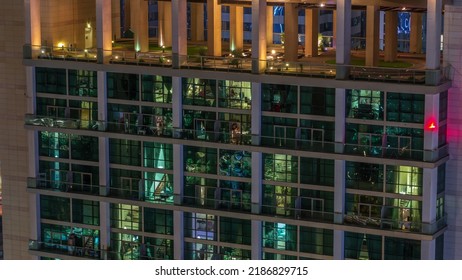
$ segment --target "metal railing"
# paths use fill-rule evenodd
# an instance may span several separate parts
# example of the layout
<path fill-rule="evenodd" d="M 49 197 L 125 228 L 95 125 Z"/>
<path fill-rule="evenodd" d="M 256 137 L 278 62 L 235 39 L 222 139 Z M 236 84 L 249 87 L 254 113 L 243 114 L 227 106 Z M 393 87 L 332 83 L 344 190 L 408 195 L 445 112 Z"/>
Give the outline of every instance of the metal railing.
<path fill-rule="evenodd" d="M 437 70 L 424 70 L 408 68 L 391 68 L 333 64 L 304 61 L 286 61 L 282 59 L 270 59 L 262 60 L 245 57 L 235 57 L 228 55 L 219 57 L 195 55 L 183 55 L 173 54 L 169 51 L 135 52 L 137 51 L 123 50 L 81 49 L 62 47 L 56 47 L 23 45 L 23 58 L 28 59 L 43 59 L 105 63 L 132 65 L 176 68 L 187 69 L 197 69 L 230 72 L 237 72 L 248 73 L 253 72 L 255 68 L 261 69 L 263 73 L 274 75 L 281 75 L 311 77 L 334 79 L 344 79 L 374 81 L 390 83 L 403 83 L 436 85 L 448 81 L 452 77 L 450 65 Z"/>

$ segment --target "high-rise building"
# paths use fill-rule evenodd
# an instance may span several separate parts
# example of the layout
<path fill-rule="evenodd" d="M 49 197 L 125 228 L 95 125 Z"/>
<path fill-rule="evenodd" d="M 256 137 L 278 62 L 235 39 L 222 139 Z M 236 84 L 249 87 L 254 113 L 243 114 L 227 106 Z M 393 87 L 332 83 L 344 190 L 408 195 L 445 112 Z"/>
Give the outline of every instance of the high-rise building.
<path fill-rule="evenodd" d="M 1 38 L 7 54 L 4 69 L 11 75 L 0 75 L 4 86 L 0 92 L 6 121 L 1 123 L 5 143 L 0 153 L 4 208 L 4 255 L 6 259 L 32 258 L 47 259 L 461 259 L 461 233 L 457 219 L 462 192 L 458 191 L 460 118 L 460 54 L 462 47 L 462 1 L 433 0 L 373 2 L 357 0 L 318 1 L 226 0 L 189 1 L 99 0 L 38 0 L 8 1 L 1 14 L 10 38 Z M 23 13 L 24 20 L 12 20 Z"/>

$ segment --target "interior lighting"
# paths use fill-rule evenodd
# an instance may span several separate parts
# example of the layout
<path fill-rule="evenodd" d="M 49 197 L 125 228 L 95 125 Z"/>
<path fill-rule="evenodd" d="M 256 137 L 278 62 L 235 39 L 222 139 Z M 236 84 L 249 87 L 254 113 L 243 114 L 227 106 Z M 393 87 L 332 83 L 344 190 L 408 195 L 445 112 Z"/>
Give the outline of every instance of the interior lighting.
<path fill-rule="evenodd" d="M 406 11 L 406 7 L 402 7 L 402 11 Z"/>
<path fill-rule="evenodd" d="M 321 2 L 320 7 L 325 7 L 325 5 L 326 4 L 322 3 Z"/>
<path fill-rule="evenodd" d="M 273 49 L 271 51 L 272 56 L 273 55 L 277 52 Z"/>

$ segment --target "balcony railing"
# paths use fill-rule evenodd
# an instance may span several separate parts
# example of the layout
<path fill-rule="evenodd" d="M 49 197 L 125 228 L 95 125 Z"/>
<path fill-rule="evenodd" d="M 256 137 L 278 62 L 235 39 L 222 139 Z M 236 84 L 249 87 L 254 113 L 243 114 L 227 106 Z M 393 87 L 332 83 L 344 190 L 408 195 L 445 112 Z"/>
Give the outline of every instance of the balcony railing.
<path fill-rule="evenodd" d="M 25 119 L 25 125 L 59 128 L 60 129 L 78 129 L 140 135 L 150 137 L 159 137 L 191 140 L 229 144 L 244 145 L 258 145 L 267 147 L 329 153 L 339 153 L 369 157 L 412 160 L 430 162 L 434 162 L 448 155 L 448 144 L 434 150 L 410 149 L 406 147 L 401 148 L 352 144 L 341 144 L 333 142 L 296 138 L 252 135 L 244 132 L 231 137 L 229 132 L 201 131 L 190 129 L 183 129 L 167 127 L 163 127 L 160 132 L 156 126 L 127 124 L 116 122 L 94 121 L 82 121 L 78 119 L 74 119 L 26 114 Z M 337 147 L 341 145 L 341 150 Z"/>
<path fill-rule="evenodd" d="M 227 55 L 220 57 L 193 55 L 174 55 L 170 51 L 140 52 L 125 50 L 79 49 L 64 47 L 56 47 L 24 45 L 23 50 L 23 58 L 28 59 L 41 59 L 106 63 L 161 67 L 174 67 L 184 69 L 198 69 L 231 72 L 251 73 L 256 68 L 263 69 L 264 73 L 272 75 L 282 75 L 325 78 L 334 79 L 344 79 L 374 81 L 390 83 L 400 83 L 419 84 L 438 85 L 451 79 L 451 65 L 443 67 L 438 70 L 428 70 L 405 68 L 394 68 L 342 65 L 305 61 L 286 61 L 282 59 L 273 58 L 270 54 L 266 60 L 255 59 L 248 57 L 234 57 Z"/>
<path fill-rule="evenodd" d="M 188 196 L 183 196 L 182 205 L 195 207 L 200 208 L 212 209 L 230 211 L 247 212 L 251 212 L 251 205 L 250 201 L 247 202 L 241 198 L 237 197 L 226 199 L 218 199 L 202 197 Z"/>
<path fill-rule="evenodd" d="M 262 209 L 261 214 L 264 215 L 276 216 L 285 217 L 293 219 L 302 220 L 316 221 L 332 223 L 334 220 L 334 216 L 333 212 L 322 211 L 316 210 L 299 208 L 291 207 L 282 207 L 267 205 L 262 205 Z"/>

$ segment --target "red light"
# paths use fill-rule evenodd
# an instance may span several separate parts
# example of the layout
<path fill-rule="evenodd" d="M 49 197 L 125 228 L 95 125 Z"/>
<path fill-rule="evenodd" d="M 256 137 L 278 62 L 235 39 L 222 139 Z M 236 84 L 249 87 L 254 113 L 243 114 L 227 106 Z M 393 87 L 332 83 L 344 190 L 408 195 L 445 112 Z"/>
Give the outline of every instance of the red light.
<path fill-rule="evenodd" d="M 433 130 L 434 128 L 435 130 L 436 126 L 434 122 L 431 122 L 428 128 Z"/>

